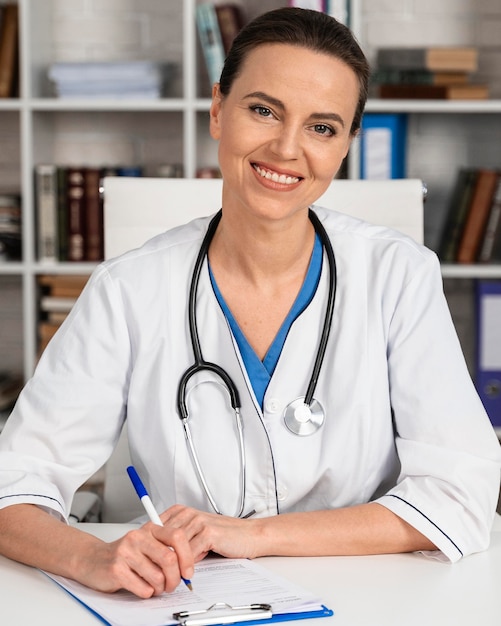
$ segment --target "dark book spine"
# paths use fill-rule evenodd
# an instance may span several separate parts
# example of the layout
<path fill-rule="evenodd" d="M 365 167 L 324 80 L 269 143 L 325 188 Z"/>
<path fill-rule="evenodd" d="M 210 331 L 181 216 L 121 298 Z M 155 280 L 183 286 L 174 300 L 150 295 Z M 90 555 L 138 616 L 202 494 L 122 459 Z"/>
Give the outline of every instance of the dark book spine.
<path fill-rule="evenodd" d="M 80 262 L 85 260 L 85 189 L 84 168 L 73 167 L 69 167 L 67 171 L 67 187 L 68 209 L 68 260 L 74 262 Z"/>
<path fill-rule="evenodd" d="M 0 98 L 7 98 L 14 95 L 17 71 L 18 57 L 18 4 L 10 3 L 3 6 L 2 21 L 0 32 Z"/>
<path fill-rule="evenodd" d="M 225 53 L 226 55 L 228 53 L 235 37 L 241 29 L 244 21 L 241 9 L 237 4 L 222 4 L 215 6 L 216 14 Z"/>
<path fill-rule="evenodd" d="M 85 218 L 86 222 L 85 235 L 85 260 L 94 262 L 103 260 L 103 224 L 102 205 L 100 197 L 100 188 L 101 174 L 99 168 L 87 167 L 84 174 L 85 180 Z"/>
<path fill-rule="evenodd" d="M 449 206 L 439 248 L 439 257 L 443 263 L 454 263 L 456 260 L 459 243 L 468 212 L 478 172 L 476 169 L 466 169 L 460 169 L 457 175 L 452 195 L 449 202 Z"/>
<path fill-rule="evenodd" d="M 59 260 L 63 262 L 68 260 L 68 206 L 67 183 L 67 169 L 64 167 L 57 167 L 57 216 L 59 247 Z"/>

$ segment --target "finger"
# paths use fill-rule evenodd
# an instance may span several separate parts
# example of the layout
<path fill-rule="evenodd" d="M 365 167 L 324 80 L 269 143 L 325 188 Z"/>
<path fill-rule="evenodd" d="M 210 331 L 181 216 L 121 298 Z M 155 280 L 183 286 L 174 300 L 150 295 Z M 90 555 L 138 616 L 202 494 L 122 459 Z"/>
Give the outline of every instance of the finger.
<path fill-rule="evenodd" d="M 166 591 L 170 590 L 176 573 L 179 577 L 177 581 L 178 583 L 181 576 L 185 579 L 191 579 L 194 572 L 194 558 L 186 532 L 181 528 L 171 528 L 167 526 L 161 527 L 156 526 L 152 531 L 153 535 L 163 544 L 163 549 L 156 552 L 152 557 L 157 564 L 163 569 L 166 579 L 167 586 Z"/>
<path fill-rule="evenodd" d="M 164 528 L 153 524 L 148 523 L 139 529 L 130 532 L 118 543 L 117 550 L 123 563 L 151 587 L 150 595 L 159 595 L 165 591 L 171 592 L 180 584 L 181 574 L 177 556 L 173 549 L 158 536 L 156 532 Z"/>

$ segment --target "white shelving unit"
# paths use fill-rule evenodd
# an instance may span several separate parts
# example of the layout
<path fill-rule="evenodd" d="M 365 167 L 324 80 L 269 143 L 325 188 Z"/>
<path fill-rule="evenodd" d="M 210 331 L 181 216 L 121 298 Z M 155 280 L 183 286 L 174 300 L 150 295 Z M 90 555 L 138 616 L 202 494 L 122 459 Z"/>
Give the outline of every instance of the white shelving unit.
<path fill-rule="evenodd" d="M 30 376 L 35 365 L 37 316 L 36 277 L 42 273 L 71 274 L 89 274 L 95 265 L 86 263 L 39 264 L 35 254 L 35 214 L 33 180 L 34 165 L 43 162 L 56 162 L 56 139 L 61 121 L 70 126 L 74 117 L 81 122 L 83 116 L 101 123 L 113 122 L 119 125 L 122 117 L 124 135 L 133 116 L 138 129 L 158 122 L 156 128 L 169 127 L 175 136 L 172 144 L 168 133 L 163 137 L 165 153 L 175 152 L 175 158 L 183 164 L 185 176 L 194 177 L 198 167 L 216 163 L 215 145 L 211 149 L 208 134 L 207 114 L 210 104 L 207 89 L 202 89 L 200 78 L 204 70 L 199 65 L 198 39 L 195 22 L 196 0 L 165 0 L 147 5 L 157 11 L 176 8 L 180 26 L 176 35 L 182 51 L 181 78 L 176 96 L 153 101 L 77 100 L 59 100 L 49 95 L 46 83 L 47 67 L 56 59 L 52 37 L 55 7 L 65 5 L 54 0 L 18 0 L 20 19 L 20 98 L 0 100 L 0 120 L 14 121 L 19 127 L 19 191 L 22 197 L 23 217 L 23 258 L 21 262 L 0 264 L 0 299 L 2 278 L 8 276 L 18 276 L 22 292 L 23 338 L 23 364 L 25 377 Z M 501 101 L 465 102 L 369 100 L 367 110 L 373 112 L 404 112 L 413 115 L 444 114 L 501 115 Z M 501 266 L 444 266 L 444 276 L 469 278 L 486 277 L 501 278 Z M 285 0 L 250 0 L 244 3 L 247 18 L 286 4 Z M 361 32 L 361 0 L 352 0 L 351 11 L 353 28 L 357 34 Z M 351 177 L 358 177 L 357 152 L 354 148 L 349 170 Z M 124 0 L 124 8 L 131 5 Z"/>

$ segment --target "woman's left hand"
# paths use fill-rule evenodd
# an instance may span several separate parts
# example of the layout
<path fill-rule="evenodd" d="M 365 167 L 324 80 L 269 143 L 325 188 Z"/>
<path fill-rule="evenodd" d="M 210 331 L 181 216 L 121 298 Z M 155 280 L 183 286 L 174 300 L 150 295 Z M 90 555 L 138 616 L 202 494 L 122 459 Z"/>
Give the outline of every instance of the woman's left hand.
<path fill-rule="evenodd" d="M 161 514 L 162 523 L 167 527 L 183 529 L 188 538 L 196 562 L 200 561 L 211 551 L 228 558 L 253 558 L 258 556 L 257 551 L 256 531 L 260 520 L 242 519 L 234 518 L 212 513 L 203 512 L 192 508 L 180 505 L 174 505 Z"/>

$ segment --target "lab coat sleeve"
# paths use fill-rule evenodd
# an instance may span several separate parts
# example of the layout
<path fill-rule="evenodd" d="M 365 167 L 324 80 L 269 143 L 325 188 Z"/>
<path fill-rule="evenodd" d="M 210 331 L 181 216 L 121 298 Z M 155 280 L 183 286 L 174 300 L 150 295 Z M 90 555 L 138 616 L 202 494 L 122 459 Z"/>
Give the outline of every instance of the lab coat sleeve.
<path fill-rule="evenodd" d="M 443 293 L 440 269 L 435 255 L 430 255 L 396 299 L 389 329 L 388 346 L 388 360 L 391 400 L 394 419 L 397 452 L 401 463 L 401 472 L 396 486 L 378 501 L 423 533 L 437 546 L 438 550 L 428 555 L 453 562 L 468 554 L 487 548 L 499 491 L 500 473 L 500 446 L 469 375 Z"/>
<path fill-rule="evenodd" d="M 41 357 L 34 375 L 24 388 L 0 438 L 0 507 L 23 502 L 38 505 L 59 517 L 67 518 L 75 490 L 103 465 L 110 455 L 118 438 L 125 415 L 126 398 L 130 364 L 131 344 L 127 328 L 124 309 L 119 290 L 110 278 L 106 269 L 103 265 L 95 271 L 72 311 Z"/>

